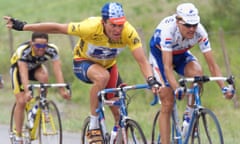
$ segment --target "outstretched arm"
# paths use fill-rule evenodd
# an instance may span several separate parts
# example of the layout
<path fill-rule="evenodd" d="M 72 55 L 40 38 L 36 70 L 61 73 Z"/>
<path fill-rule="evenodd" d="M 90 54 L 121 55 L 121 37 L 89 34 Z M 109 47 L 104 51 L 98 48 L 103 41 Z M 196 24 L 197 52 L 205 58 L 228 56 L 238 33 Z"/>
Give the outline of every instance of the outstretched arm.
<path fill-rule="evenodd" d="M 38 23 L 32 24 L 27 24 L 27 23 L 13 18 L 8 16 L 4 16 L 4 18 L 6 21 L 7 22 L 6 25 L 7 28 L 13 29 L 21 31 L 35 31 L 47 33 L 56 33 L 67 34 L 68 28 L 68 24 L 63 24 L 51 22 Z"/>

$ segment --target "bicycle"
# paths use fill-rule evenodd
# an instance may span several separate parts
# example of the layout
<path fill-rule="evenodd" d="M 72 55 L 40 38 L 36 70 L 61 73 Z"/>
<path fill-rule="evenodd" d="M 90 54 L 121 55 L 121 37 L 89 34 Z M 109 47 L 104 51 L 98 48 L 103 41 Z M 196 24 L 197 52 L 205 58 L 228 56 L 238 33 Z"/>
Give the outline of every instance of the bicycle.
<path fill-rule="evenodd" d="M 230 85 L 228 86 L 234 90 L 235 88 L 234 83 L 234 79 L 232 76 L 228 77 L 216 77 L 200 76 L 196 76 L 198 77 L 188 78 L 180 78 L 179 81 L 180 86 L 186 88 L 186 93 L 191 94 L 194 96 L 194 111 L 191 118 L 185 137 L 183 137 L 182 132 L 182 130 L 178 116 L 178 111 L 176 102 L 176 98 L 175 97 L 174 105 L 172 113 L 171 125 L 171 143 L 174 144 L 189 144 L 187 143 L 196 144 L 224 144 L 224 139 L 221 128 L 220 124 L 215 114 L 209 109 L 202 106 L 201 101 L 200 92 L 200 88 L 199 83 L 205 83 L 205 82 L 221 80 L 225 81 Z M 160 109 L 156 114 L 154 118 L 152 130 L 151 143 L 154 144 L 161 144 L 161 134 L 159 134 L 158 125 L 158 118 L 160 113 Z M 187 88 L 186 85 L 187 82 L 191 82 L 193 83 L 193 87 L 191 88 Z"/>
<path fill-rule="evenodd" d="M 31 142 L 38 139 L 40 144 L 62 144 L 62 125 L 59 111 L 57 106 L 55 102 L 51 100 L 47 99 L 47 89 L 51 87 L 64 87 L 69 91 L 70 95 L 71 93 L 70 85 L 65 83 L 54 83 L 52 84 L 29 84 L 28 87 L 29 89 L 32 93 L 33 98 L 26 104 L 25 109 L 25 118 L 23 118 L 28 120 L 27 122 L 25 119 L 22 131 L 23 144 L 31 144 Z M 11 113 L 10 124 L 10 139 L 11 143 L 13 143 L 15 136 L 16 132 L 15 129 L 13 116 L 16 103 L 13 106 Z M 36 110 L 36 114 L 31 116 L 33 118 L 33 122 L 32 126 L 30 126 L 29 117 L 30 112 L 32 112 L 34 108 L 38 108 Z M 34 88 L 40 88 L 40 95 L 35 97 L 34 96 Z"/>
<path fill-rule="evenodd" d="M 104 111 L 104 105 L 113 106 L 115 106 L 119 108 L 120 116 L 120 118 L 118 122 L 119 126 L 117 133 L 117 136 L 115 140 L 115 144 L 147 144 L 147 142 L 144 134 L 140 126 L 135 120 L 131 119 L 128 115 L 127 105 L 129 104 L 127 101 L 127 96 L 126 94 L 128 90 L 139 89 L 147 89 L 149 88 L 148 84 L 138 84 L 136 85 L 127 86 L 116 88 L 112 88 L 101 90 L 98 94 L 99 105 L 96 111 L 99 115 L 99 119 L 100 127 L 102 133 L 102 137 L 104 141 L 104 144 L 109 144 L 110 142 L 110 138 L 111 138 L 110 134 L 107 130 Z M 85 120 L 83 124 L 82 133 L 81 140 L 82 138 L 82 144 L 88 144 L 87 138 L 86 136 L 88 129 L 90 121 L 90 117 L 88 116 Z M 119 96 L 117 100 L 106 100 L 104 95 L 108 93 L 117 93 L 118 95 Z"/>

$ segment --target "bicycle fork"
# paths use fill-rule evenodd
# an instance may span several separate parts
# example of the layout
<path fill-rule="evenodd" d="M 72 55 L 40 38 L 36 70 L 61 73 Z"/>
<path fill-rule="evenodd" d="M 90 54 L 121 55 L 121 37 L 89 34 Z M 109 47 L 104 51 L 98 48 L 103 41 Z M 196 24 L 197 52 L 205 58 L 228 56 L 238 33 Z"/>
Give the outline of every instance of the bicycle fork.
<path fill-rule="evenodd" d="M 180 121 L 178 117 L 177 108 L 176 101 L 174 101 L 174 105 L 172 115 L 172 122 L 173 120 L 172 126 L 173 124 L 172 129 L 172 140 L 174 140 L 173 142 L 178 144 L 182 144 L 182 134 L 180 125 Z"/>

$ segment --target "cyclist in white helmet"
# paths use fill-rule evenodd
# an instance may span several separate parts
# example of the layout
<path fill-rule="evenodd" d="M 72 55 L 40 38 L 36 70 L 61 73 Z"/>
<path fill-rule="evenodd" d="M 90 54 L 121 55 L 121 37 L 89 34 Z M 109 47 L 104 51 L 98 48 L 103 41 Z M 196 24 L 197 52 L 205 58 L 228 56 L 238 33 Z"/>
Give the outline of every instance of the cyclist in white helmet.
<path fill-rule="evenodd" d="M 161 103 L 161 111 L 159 119 L 160 130 L 161 136 L 161 144 L 170 144 L 170 120 L 171 112 L 173 107 L 174 99 L 174 94 L 178 99 L 182 99 L 184 95 L 184 90 L 180 88 L 178 83 L 174 75 L 174 71 L 180 75 L 190 77 L 203 75 L 203 70 L 196 57 L 191 54 L 190 49 L 198 44 L 201 51 L 208 65 L 210 72 L 212 76 L 220 76 L 222 75 L 218 66 L 213 57 L 213 56 L 207 32 L 206 33 L 204 26 L 200 22 L 200 18 L 198 14 L 198 9 L 191 3 L 184 3 L 177 6 L 176 13 L 163 19 L 156 28 L 154 32 L 150 41 L 150 54 L 149 58 L 152 65 L 155 73 L 155 77 L 158 77 L 159 80 L 164 82 L 164 86 L 161 91 L 160 95 Z M 233 95 L 229 88 L 225 86 L 223 81 L 217 81 L 218 84 L 226 98 L 231 99 Z M 186 113 L 190 116 L 192 112 L 192 104 L 191 95 L 189 99 L 188 105 L 186 109 Z"/>

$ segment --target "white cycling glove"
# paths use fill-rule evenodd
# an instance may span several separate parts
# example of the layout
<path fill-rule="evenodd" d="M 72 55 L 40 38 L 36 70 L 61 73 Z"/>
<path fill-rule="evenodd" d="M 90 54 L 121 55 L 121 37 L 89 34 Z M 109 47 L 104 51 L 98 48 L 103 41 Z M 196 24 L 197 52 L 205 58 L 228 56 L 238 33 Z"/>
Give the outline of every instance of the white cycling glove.
<path fill-rule="evenodd" d="M 233 96 L 235 93 L 235 92 L 234 88 L 228 87 L 226 86 L 222 88 L 222 93 L 224 96 L 227 92 L 231 92 Z"/>
<path fill-rule="evenodd" d="M 181 100 L 183 96 L 185 93 L 185 88 L 183 87 L 179 87 L 174 91 L 174 95 L 179 99 L 177 100 Z"/>

